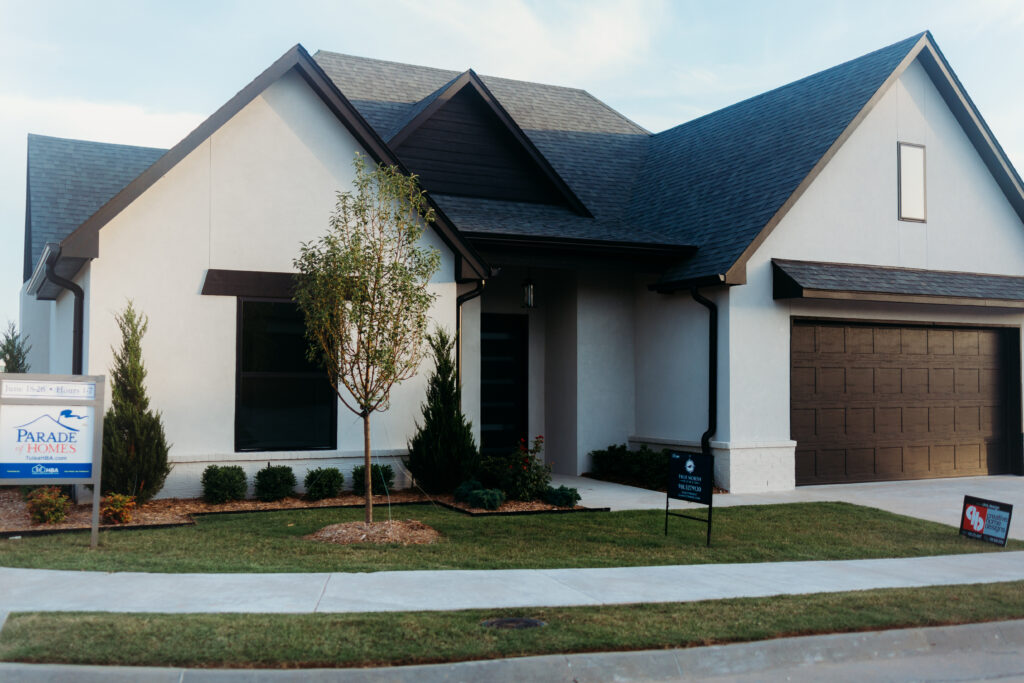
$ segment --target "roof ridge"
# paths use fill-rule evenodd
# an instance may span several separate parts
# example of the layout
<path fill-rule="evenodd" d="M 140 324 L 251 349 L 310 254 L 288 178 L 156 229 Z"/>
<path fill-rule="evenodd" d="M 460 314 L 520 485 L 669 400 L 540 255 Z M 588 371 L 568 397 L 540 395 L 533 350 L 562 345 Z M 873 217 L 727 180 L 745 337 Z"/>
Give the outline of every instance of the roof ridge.
<path fill-rule="evenodd" d="M 689 120 L 655 134 L 656 137 L 679 129 L 710 117 L 770 95 L 830 72 L 844 68 L 853 63 L 858 62 L 905 43 L 908 43 L 908 52 L 923 37 L 932 35 L 926 30 L 914 35 L 886 46 L 861 55 L 830 67 L 818 71 L 767 91 L 763 91 L 739 101 Z"/>

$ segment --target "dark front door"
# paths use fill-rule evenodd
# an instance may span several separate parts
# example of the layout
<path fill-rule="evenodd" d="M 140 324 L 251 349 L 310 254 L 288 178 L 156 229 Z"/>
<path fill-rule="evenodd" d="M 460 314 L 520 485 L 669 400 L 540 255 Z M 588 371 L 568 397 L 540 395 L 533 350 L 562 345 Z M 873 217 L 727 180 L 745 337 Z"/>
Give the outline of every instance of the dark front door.
<path fill-rule="evenodd" d="M 520 438 L 527 438 L 528 319 L 527 315 L 509 314 L 486 314 L 481 314 L 481 454 L 486 455 L 513 451 Z"/>

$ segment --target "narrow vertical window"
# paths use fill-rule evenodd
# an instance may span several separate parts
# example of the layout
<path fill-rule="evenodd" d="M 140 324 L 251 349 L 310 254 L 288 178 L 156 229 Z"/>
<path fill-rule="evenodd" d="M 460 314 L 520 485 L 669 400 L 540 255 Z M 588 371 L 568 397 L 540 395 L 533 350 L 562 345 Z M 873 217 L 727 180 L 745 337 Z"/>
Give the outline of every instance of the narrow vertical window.
<path fill-rule="evenodd" d="M 900 142 L 898 147 L 899 220 L 926 222 L 926 192 L 925 149 L 924 145 L 919 145 Z"/>

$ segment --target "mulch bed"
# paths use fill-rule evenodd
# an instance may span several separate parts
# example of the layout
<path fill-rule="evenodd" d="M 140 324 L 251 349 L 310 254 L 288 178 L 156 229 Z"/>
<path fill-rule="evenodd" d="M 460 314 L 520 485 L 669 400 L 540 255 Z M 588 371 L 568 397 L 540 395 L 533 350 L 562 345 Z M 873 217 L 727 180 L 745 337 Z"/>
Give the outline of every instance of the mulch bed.
<path fill-rule="evenodd" d="M 364 522 L 352 522 L 330 525 L 302 538 L 309 540 L 346 545 L 361 543 L 410 545 L 415 544 L 432 544 L 440 538 L 440 534 L 433 528 L 416 520 L 390 520 L 368 524 Z"/>
<path fill-rule="evenodd" d="M 271 502 L 252 500 L 233 501 L 221 504 L 211 504 L 198 499 L 157 499 L 136 508 L 131 523 L 118 525 L 101 525 L 101 529 L 126 529 L 192 525 L 196 515 L 303 509 L 363 507 L 364 499 L 349 492 L 340 496 L 316 501 L 310 501 L 291 497 Z M 27 535 L 90 529 L 92 509 L 90 496 L 87 503 L 70 506 L 68 514 L 63 522 L 55 524 L 36 524 L 32 522 L 18 488 L 0 489 L 0 538 L 23 533 Z M 451 493 L 431 496 L 416 490 L 398 490 L 391 492 L 390 497 L 374 496 L 374 505 L 402 505 L 433 502 L 447 508 L 472 515 L 504 515 L 583 511 L 594 510 L 578 506 L 571 508 L 559 508 L 540 501 L 506 501 L 498 510 L 492 511 L 470 507 L 463 503 L 455 502 Z"/>
<path fill-rule="evenodd" d="M 666 485 L 653 488 L 645 485 L 645 483 L 640 481 L 614 477 L 602 476 L 597 475 L 591 472 L 584 472 L 581 476 L 592 479 L 625 485 L 665 493 L 667 489 Z M 713 494 L 728 494 L 729 491 L 716 485 L 713 488 Z"/>

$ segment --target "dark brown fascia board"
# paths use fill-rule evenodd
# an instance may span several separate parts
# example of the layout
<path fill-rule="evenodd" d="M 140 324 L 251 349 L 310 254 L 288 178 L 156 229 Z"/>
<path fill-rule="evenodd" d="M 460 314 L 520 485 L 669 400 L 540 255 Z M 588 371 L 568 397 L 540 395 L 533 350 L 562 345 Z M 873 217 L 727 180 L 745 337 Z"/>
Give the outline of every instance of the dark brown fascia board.
<path fill-rule="evenodd" d="M 725 274 L 726 283 L 738 285 L 746 283 L 746 266 L 748 261 L 783 218 L 795 204 L 851 135 L 877 104 L 892 85 L 913 62 L 929 42 L 929 34 L 925 32 L 896 68 L 885 80 L 840 135 L 836 139 L 811 170 L 749 245 L 745 249 Z"/>
<path fill-rule="evenodd" d="M 670 294 L 678 291 L 711 286 L 731 286 L 735 284 L 727 281 L 725 274 L 708 275 L 663 282 L 657 282 L 648 286 L 649 291 L 665 294 Z"/>
<path fill-rule="evenodd" d="M 563 197 L 575 213 L 585 217 L 594 217 L 588 209 L 537 148 L 475 72 L 471 69 L 464 72 L 458 77 L 422 111 L 387 141 L 396 150 L 411 134 L 428 120 L 455 95 L 466 87 L 473 87 L 488 106 Z"/>
<path fill-rule="evenodd" d="M 826 152 L 806 177 L 726 273 L 726 279 L 732 284 L 746 284 L 746 263 L 840 148 L 894 83 L 916 59 L 920 58 L 923 66 L 1000 187 L 1020 218 L 1024 222 L 1024 183 L 935 43 L 931 33 L 926 31 L 918 42 L 879 88 Z"/>
<path fill-rule="evenodd" d="M 201 295 L 243 297 L 292 300 L 294 293 L 296 273 L 253 271 L 247 271 L 220 269 L 208 269 L 201 291 Z"/>
<path fill-rule="evenodd" d="M 691 256 L 695 251 L 694 247 L 669 244 L 649 244 L 629 242 L 616 242 L 584 239 L 514 236 L 479 233 L 467 233 L 467 237 L 488 261 L 500 266 L 519 266 L 566 269 L 597 269 L 648 273 L 655 274 Z"/>
<path fill-rule="evenodd" d="M 920 55 L 922 64 L 949 108 L 976 149 L 992 175 L 1020 218 L 1024 222 L 1024 183 L 970 97 L 938 47 L 933 41 L 929 40 Z"/>
<path fill-rule="evenodd" d="M 89 259 L 99 257 L 99 230 L 110 221 L 269 86 L 291 70 L 295 68 L 376 162 L 394 165 L 409 173 L 386 144 L 301 45 L 296 45 L 287 52 L 176 145 L 169 150 L 62 241 L 63 254 L 70 257 Z M 461 237 L 455 227 L 428 195 L 428 201 L 438 216 L 433 226 L 445 243 L 459 255 L 481 279 L 490 275 L 490 268 Z"/>

